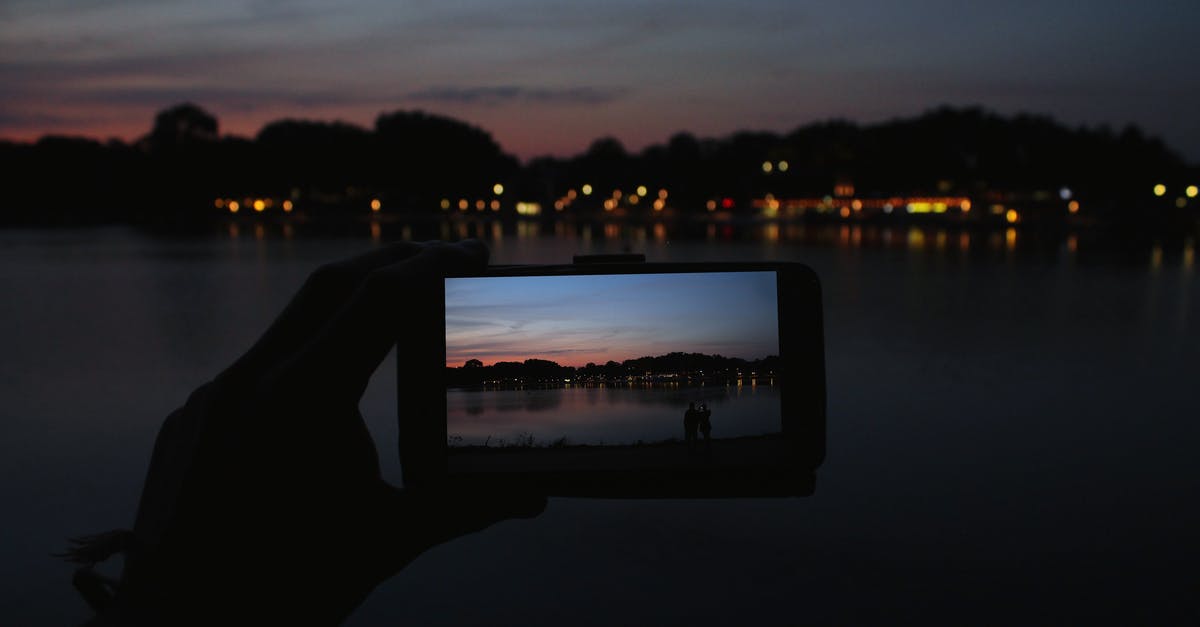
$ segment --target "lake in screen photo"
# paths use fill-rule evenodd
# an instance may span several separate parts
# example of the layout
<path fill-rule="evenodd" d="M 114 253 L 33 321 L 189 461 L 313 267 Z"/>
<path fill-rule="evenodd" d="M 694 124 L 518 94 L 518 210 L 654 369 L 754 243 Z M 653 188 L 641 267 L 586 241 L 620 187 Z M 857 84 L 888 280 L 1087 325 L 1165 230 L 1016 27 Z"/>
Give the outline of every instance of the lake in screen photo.
<path fill-rule="evenodd" d="M 748 464 L 779 441 L 781 428 L 777 285 L 775 272 L 730 272 L 453 278 L 446 280 L 447 431 L 452 470 L 483 469 L 539 470 L 590 469 L 592 463 L 633 468 L 705 463 Z"/>

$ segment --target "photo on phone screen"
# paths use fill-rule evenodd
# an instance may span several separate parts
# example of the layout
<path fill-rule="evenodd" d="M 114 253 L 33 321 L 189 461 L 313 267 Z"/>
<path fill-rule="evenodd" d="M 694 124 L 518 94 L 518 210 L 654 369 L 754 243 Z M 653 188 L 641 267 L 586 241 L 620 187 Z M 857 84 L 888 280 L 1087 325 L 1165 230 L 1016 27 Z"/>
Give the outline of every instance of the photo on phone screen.
<path fill-rule="evenodd" d="M 778 282 L 774 271 L 723 272 L 447 278 L 445 284 L 446 393 L 449 472 L 624 470 L 754 465 L 782 448 Z"/>

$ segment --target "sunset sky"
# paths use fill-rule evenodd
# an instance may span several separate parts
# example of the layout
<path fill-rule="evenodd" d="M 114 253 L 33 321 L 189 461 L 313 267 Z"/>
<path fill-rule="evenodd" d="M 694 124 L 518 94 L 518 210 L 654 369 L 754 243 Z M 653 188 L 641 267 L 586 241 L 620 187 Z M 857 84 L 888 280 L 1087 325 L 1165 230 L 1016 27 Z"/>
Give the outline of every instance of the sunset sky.
<path fill-rule="evenodd" d="M 147 132 L 157 111 L 182 101 L 193 101 L 217 115 L 226 134 L 253 135 L 266 121 L 289 117 L 371 124 L 379 112 L 417 108 L 466 120 L 491 132 L 505 149 L 525 159 L 542 154 L 575 155 L 597 137 L 612 134 L 633 150 L 664 140 L 679 129 L 714 137 L 740 129 L 784 130 L 835 117 L 867 122 L 917 114 L 938 104 L 981 105 L 1005 114 L 1024 110 L 1051 115 L 1068 124 L 1138 124 L 1196 162 L 1200 157 L 1200 83 L 1194 76 L 1200 57 L 1200 2 L 1177 0 L 1019 0 L 983 3 L 954 0 L 614 0 L 602 2 L 498 1 L 270 0 L 5 0 L 0 9 L 0 137 L 28 140 L 50 132 L 133 139 Z"/>
<path fill-rule="evenodd" d="M 522 361 L 528 358 L 545 359 L 575 367 L 680 351 L 756 359 L 779 353 L 775 272 L 743 272 L 735 273 L 609 275 L 550 277 L 462 278 L 446 280 L 446 327 L 447 365 L 457 367 L 473 357 L 490 366 L 497 361 Z"/>

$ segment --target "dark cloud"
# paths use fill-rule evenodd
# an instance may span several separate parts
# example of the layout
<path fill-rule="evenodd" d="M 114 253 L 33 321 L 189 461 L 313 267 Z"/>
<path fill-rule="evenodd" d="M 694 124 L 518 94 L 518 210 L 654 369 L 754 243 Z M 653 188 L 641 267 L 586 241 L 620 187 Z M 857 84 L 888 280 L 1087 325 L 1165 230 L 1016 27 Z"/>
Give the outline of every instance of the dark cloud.
<path fill-rule="evenodd" d="M 617 88 L 585 87 L 553 88 L 538 88 L 519 86 L 479 86 L 473 87 L 441 86 L 410 93 L 407 98 L 411 100 L 446 104 L 487 105 L 492 106 L 518 103 L 533 104 L 590 105 L 606 104 L 625 96 L 626 90 Z"/>

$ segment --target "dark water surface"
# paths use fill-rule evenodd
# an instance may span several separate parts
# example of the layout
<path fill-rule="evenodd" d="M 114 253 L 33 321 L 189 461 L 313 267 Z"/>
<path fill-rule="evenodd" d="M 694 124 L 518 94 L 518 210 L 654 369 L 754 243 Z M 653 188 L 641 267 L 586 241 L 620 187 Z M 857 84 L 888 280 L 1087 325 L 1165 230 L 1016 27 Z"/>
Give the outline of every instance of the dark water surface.
<path fill-rule="evenodd" d="M 720 232 L 675 241 L 667 230 L 647 229 L 629 245 L 656 261 L 781 259 L 807 261 L 824 279 L 829 397 L 829 455 L 812 498 L 791 500 L 667 501 L 557 500 L 535 521 L 510 522 L 431 551 L 377 590 L 348 623 L 437 625 L 788 624 L 953 622 L 959 624 L 1195 624 L 1200 618 L 1200 395 L 1200 289 L 1193 243 L 1108 255 L 1090 251 L 1086 239 L 1028 251 L 1005 236 L 963 242 L 960 234 L 879 234 L 846 232 L 816 245 L 767 228 L 751 240 L 719 242 Z M 69 587 L 70 568 L 49 558 L 67 536 L 131 524 L 153 438 L 163 417 L 250 344 L 315 265 L 374 245 L 371 238 L 287 239 L 243 229 L 235 236 L 169 240 L 122 229 L 0 232 L 0 497 L 5 516 L 0 551 L 0 624 L 55 625 L 80 621 L 87 611 Z M 618 250 L 625 234 L 525 228 L 491 240 L 495 262 L 564 262 L 574 253 Z M 394 368 L 390 358 L 376 375 L 361 405 L 390 478 L 397 481 Z"/>
<path fill-rule="evenodd" d="M 684 439 L 683 415 L 690 402 L 707 404 L 712 414 L 710 421 L 714 437 L 756 436 L 781 432 L 780 394 L 775 386 L 748 379 L 748 383 L 715 383 L 704 386 L 613 384 L 605 386 L 570 386 L 548 389 L 447 389 L 447 432 L 462 445 L 502 445 L 531 437 L 538 446 L 566 438 L 565 444 L 622 445 Z"/>

